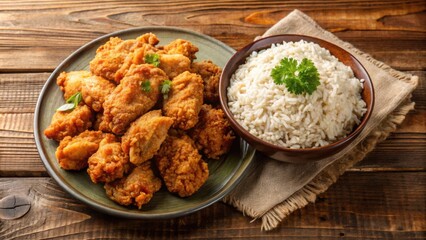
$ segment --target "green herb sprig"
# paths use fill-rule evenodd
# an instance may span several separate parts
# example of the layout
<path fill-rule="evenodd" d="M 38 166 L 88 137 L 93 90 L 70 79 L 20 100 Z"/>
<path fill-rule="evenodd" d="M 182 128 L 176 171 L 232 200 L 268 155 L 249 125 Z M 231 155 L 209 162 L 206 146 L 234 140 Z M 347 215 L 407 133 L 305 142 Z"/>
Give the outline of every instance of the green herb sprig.
<path fill-rule="evenodd" d="M 154 65 L 156 67 L 158 67 L 160 64 L 160 56 L 157 54 L 155 53 L 151 53 L 153 54 L 146 54 L 144 58 L 146 64 L 147 63 Z"/>
<path fill-rule="evenodd" d="M 161 92 L 163 95 L 163 99 L 168 99 L 168 94 L 170 90 L 172 85 L 172 81 L 168 80 L 163 81 L 160 87 Z"/>
<path fill-rule="evenodd" d="M 141 82 L 141 85 L 140 86 L 142 91 L 146 92 L 150 92 L 151 90 L 151 84 L 149 80 L 148 80 Z"/>
<path fill-rule="evenodd" d="M 58 108 L 57 107 L 57 111 L 67 111 L 75 109 L 79 104 L 82 100 L 82 96 L 80 92 L 78 92 L 74 94 L 66 100 L 66 104 L 63 105 Z"/>
<path fill-rule="evenodd" d="M 296 94 L 308 93 L 310 95 L 316 90 L 318 85 L 320 85 L 319 79 L 320 79 L 318 71 L 313 62 L 307 58 L 303 58 L 299 65 L 296 60 L 292 58 L 284 58 L 279 62 L 281 63 L 271 70 L 271 76 L 276 84 L 280 85 L 285 84 L 289 92 Z"/>

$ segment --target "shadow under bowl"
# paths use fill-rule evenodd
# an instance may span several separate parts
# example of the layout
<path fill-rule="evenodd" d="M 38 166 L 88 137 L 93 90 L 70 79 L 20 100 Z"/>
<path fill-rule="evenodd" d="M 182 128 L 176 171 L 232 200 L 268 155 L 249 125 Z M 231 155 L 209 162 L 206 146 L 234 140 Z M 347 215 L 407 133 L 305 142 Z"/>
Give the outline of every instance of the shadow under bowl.
<path fill-rule="evenodd" d="M 271 158 L 281 161 L 293 163 L 303 163 L 317 161 L 334 155 L 353 142 L 365 127 L 372 113 L 374 104 L 374 91 L 372 82 L 366 70 L 362 65 L 355 57 L 345 50 L 331 43 L 321 39 L 302 35 L 276 35 L 260 39 L 249 44 L 236 52 L 227 63 L 224 68 L 220 79 L 219 88 L 219 94 L 221 105 L 234 130 L 251 145 L 256 149 Z M 328 145 L 314 148 L 292 149 L 272 144 L 261 139 L 251 134 L 239 124 L 228 107 L 227 89 L 230 83 L 230 79 L 239 66 L 245 63 L 246 59 L 252 52 L 270 48 L 272 44 L 287 42 L 296 42 L 302 40 L 315 43 L 326 49 L 340 61 L 351 68 L 358 79 L 364 79 L 363 88 L 361 95 L 367 106 L 367 110 L 361 120 L 360 124 L 354 127 L 353 131 L 345 137 Z"/>

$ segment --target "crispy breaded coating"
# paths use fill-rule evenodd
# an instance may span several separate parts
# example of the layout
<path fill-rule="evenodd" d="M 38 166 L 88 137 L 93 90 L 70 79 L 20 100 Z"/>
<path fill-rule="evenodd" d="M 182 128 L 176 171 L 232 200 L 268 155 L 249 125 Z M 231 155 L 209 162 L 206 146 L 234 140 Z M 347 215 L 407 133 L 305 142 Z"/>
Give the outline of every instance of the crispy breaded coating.
<path fill-rule="evenodd" d="M 127 69 L 122 69 L 124 63 L 129 53 L 133 53 L 136 49 L 140 48 L 144 48 L 148 45 L 153 46 L 159 42 L 159 41 L 155 35 L 151 33 L 147 33 L 137 38 L 138 39 L 123 40 L 117 37 L 111 37 L 109 41 L 104 44 L 97 49 L 95 58 L 90 62 L 90 69 L 93 74 L 97 75 L 109 80 L 119 83 L 124 75 Z M 130 65 L 128 64 L 123 67 L 130 67 Z M 118 72 L 120 74 L 115 74 Z"/>
<path fill-rule="evenodd" d="M 80 170 L 87 167 L 88 163 L 87 161 L 89 157 L 97 151 L 99 146 L 99 143 L 102 139 L 103 135 L 101 131 L 93 131 L 87 130 L 74 137 L 66 136 L 60 143 L 57 149 L 55 154 L 60 166 L 66 170 Z"/>
<path fill-rule="evenodd" d="M 83 100 L 91 109 L 97 112 L 102 111 L 102 105 L 105 100 L 106 96 L 110 94 L 116 86 L 115 84 L 101 77 L 93 75 L 87 71 L 72 71 L 70 72 L 62 72 L 57 79 L 57 83 L 60 88 L 64 93 L 64 99 L 66 100 L 77 92 L 81 92 Z"/>
<path fill-rule="evenodd" d="M 127 73 L 131 65 L 136 64 L 136 65 L 145 63 L 145 55 L 154 53 L 159 50 L 157 49 L 153 46 L 148 44 L 143 44 L 143 45 L 127 55 L 121 67 L 117 71 L 115 74 L 115 78 L 117 82 L 121 81 L 121 80 Z"/>
<path fill-rule="evenodd" d="M 82 86 L 85 79 L 91 76 L 91 73 L 83 70 L 81 71 L 62 72 L 58 77 L 56 82 L 59 87 L 64 94 L 64 99 L 66 100 L 70 97 L 76 93 L 81 91 Z"/>
<path fill-rule="evenodd" d="M 123 40 L 117 37 L 111 37 L 108 42 L 101 46 L 97 49 L 95 58 L 90 62 L 90 69 L 93 74 L 100 76 L 111 81 L 115 81 L 115 73 L 119 70 L 125 59 L 128 53 L 134 48 L 137 43 L 137 41 L 133 39 L 131 40 Z"/>
<path fill-rule="evenodd" d="M 128 176 L 109 183 L 105 183 L 104 187 L 109 198 L 118 203 L 127 206 L 132 204 L 136 206 L 140 209 L 145 204 L 149 202 L 153 196 L 154 193 L 160 190 L 161 186 L 161 180 L 155 176 L 151 168 L 151 162 L 147 162 L 135 168 L 132 171 Z"/>
<path fill-rule="evenodd" d="M 87 171 L 93 183 L 106 182 L 111 182 L 117 179 L 121 178 L 127 173 L 130 168 L 129 159 L 128 155 L 123 152 L 120 141 L 112 134 L 105 134 L 105 136 L 99 144 L 99 148 L 93 155 L 89 157 L 88 162 L 88 167 Z"/>
<path fill-rule="evenodd" d="M 170 79 L 172 79 L 182 73 L 186 71 L 190 71 L 191 63 L 190 59 L 183 55 L 179 54 L 159 54 L 160 59 L 160 63 L 159 68 L 161 68 L 167 75 Z"/>
<path fill-rule="evenodd" d="M 148 44 L 154 46 L 158 44 L 159 42 L 159 40 L 155 34 L 151 33 L 146 33 L 136 38 L 137 41 L 143 43 Z"/>
<path fill-rule="evenodd" d="M 181 137 L 172 136 L 168 136 L 161 146 L 160 151 L 155 155 L 156 164 L 165 183 L 168 190 L 173 193 L 177 193 L 179 196 L 184 197 L 190 196 L 196 192 L 206 181 L 209 175 L 207 163 L 203 161 L 191 138 L 186 135 L 179 136 Z"/>
<path fill-rule="evenodd" d="M 191 60 L 196 59 L 196 54 L 199 50 L 198 47 L 197 47 L 190 42 L 186 40 L 182 39 L 176 39 L 163 47 L 163 49 L 166 53 L 171 54 L 179 54 L 183 55 L 187 57 Z"/>
<path fill-rule="evenodd" d="M 235 136 L 233 131 L 227 118 L 226 118 L 222 109 L 216 109 L 211 107 L 210 105 L 204 104 L 201 109 L 199 116 L 200 117 L 199 121 L 195 127 L 191 131 L 190 135 L 195 142 L 198 149 L 206 156 L 213 159 L 218 159 L 222 155 L 228 152 L 231 148 Z"/>
<path fill-rule="evenodd" d="M 198 121 L 198 115 L 200 110 L 203 103 L 203 81 L 199 75 L 187 71 L 175 77 L 172 81 L 171 88 L 168 94 L 168 98 L 164 100 L 163 107 L 163 113 L 164 115 L 172 118 L 174 122 L 172 127 L 178 128 L 183 130 L 187 130 L 193 127 Z"/>
<path fill-rule="evenodd" d="M 122 138 L 122 148 L 124 152 L 129 154 L 130 158 L 130 162 L 136 165 L 139 165 L 148 160 L 151 159 L 158 150 L 163 142 L 167 136 L 168 131 L 173 122 L 172 118 L 161 116 L 161 110 L 155 110 L 147 113 L 142 116 L 132 123 Z"/>
<path fill-rule="evenodd" d="M 102 106 L 107 96 L 112 93 L 116 86 L 115 84 L 101 77 L 93 75 L 85 79 L 82 85 L 81 92 L 83 100 L 89 107 L 96 112 L 100 112 L 104 110 Z"/>
<path fill-rule="evenodd" d="M 100 130 L 100 126 L 102 122 L 103 124 L 103 112 L 99 112 L 97 113 L 96 113 L 92 128 L 97 131 Z"/>
<path fill-rule="evenodd" d="M 51 123 L 45 130 L 44 133 L 47 138 L 53 139 L 57 141 L 61 140 L 67 136 L 74 136 L 90 128 L 92 125 L 93 114 L 89 107 L 83 104 L 81 104 L 74 109 L 67 111 L 56 111 L 52 118 Z"/>
<path fill-rule="evenodd" d="M 160 84 L 168 78 L 165 73 L 160 69 L 148 64 L 143 64 L 139 65 L 132 65 L 128 72 L 121 82 L 106 99 L 103 105 L 104 110 L 103 119 L 99 126 L 99 129 L 106 132 L 111 132 L 120 135 L 124 133 L 132 122 L 142 115 L 150 110 L 156 103 L 160 96 Z M 149 90 L 143 89 L 142 84 L 145 84 L 149 82 Z"/>
<path fill-rule="evenodd" d="M 221 76 L 222 70 L 219 66 L 215 65 L 211 60 L 205 60 L 200 62 L 193 62 L 191 66 L 191 72 L 199 74 L 202 78 L 204 82 L 204 102 L 213 104 L 215 105 L 219 103 L 219 94 L 218 92 L 220 76 Z"/>

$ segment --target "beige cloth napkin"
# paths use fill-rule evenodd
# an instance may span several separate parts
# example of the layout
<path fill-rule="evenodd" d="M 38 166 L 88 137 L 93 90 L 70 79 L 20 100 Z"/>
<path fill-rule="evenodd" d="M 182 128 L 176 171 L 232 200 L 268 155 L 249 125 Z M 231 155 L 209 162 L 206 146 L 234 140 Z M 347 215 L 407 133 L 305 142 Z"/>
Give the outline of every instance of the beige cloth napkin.
<path fill-rule="evenodd" d="M 366 154 L 372 150 L 378 142 L 384 140 L 389 134 L 395 130 L 397 125 L 402 122 L 408 112 L 414 108 L 414 104 L 410 99 L 412 91 L 417 87 L 418 77 L 403 73 L 392 69 L 383 63 L 374 59 L 369 55 L 360 51 L 350 44 L 341 40 L 331 33 L 323 29 L 312 19 L 299 10 L 295 10 L 268 30 L 262 37 L 280 34 L 302 34 L 324 39 L 341 47 L 353 54 L 363 65 L 369 73 L 374 85 L 376 99 L 373 113 L 370 120 L 365 129 L 358 137 L 353 144 L 344 149 L 341 153 L 328 159 L 306 164 L 289 164 L 270 159 L 257 153 L 252 167 L 248 175 L 229 195 L 224 198 L 224 202 L 229 203 L 245 214 L 255 219 L 262 219 L 262 230 L 270 230 L 276 227 L 290 213 L 315 201 L 317 195 L 325 191 L 347 169 L 364 158 Z"/>

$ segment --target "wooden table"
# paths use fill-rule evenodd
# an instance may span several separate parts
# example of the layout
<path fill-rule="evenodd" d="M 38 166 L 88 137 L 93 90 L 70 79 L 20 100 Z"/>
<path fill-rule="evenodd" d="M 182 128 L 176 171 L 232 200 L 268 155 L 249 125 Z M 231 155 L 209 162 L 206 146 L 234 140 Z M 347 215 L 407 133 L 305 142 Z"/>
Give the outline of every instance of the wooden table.
<path fill-rule="evenodd" d="M 424 0 L 414 1 L 332 1 L 328 2 L 308 1 L 229 1 L 225 0 L 201 1 L 141 1 L 47 1 L 2 0 L 0 4 L 0 199 L 13 195 L 25 195 L 31 200 L 31 210 L 21 218 L 13 220 L 0 220 L 0 239 L 40 239 L 44 238 L 95 239 L 131 239 L 171 238 L 188 239 L 249 239 L 267 239 L 296 238 L 303 239 L 334 238 L 382 238 L 413 239 L 426 237 L 426 162 L 426 21 L 426 5 Z M 313 18 L 323 27 L 394 68 L 420 77 L 419 86 L 412 95 L 417 109 L 409 113 L 403 124 L 360 163 L 346 172 L 328 191 L 318 197 L 317 202 L 293 213 L 275 230 L 267 232 L 260 231 L 260 221 L 252 222 L 232 207 L 220 202 L 193 214 L 175 219 L 151 221 L 116 219 L 93 210 L 68 195 L 48 176 L 37 152 L 33 137 L 33 119 L 35 103 L 42 87 L 49 75 L 59 62 L 83 44 L 97 37 L 117 30 L 140 26 L 176 26 L 207 34 L 237 49 L 247 44 L 295 8 L 302 10 Z"/>

